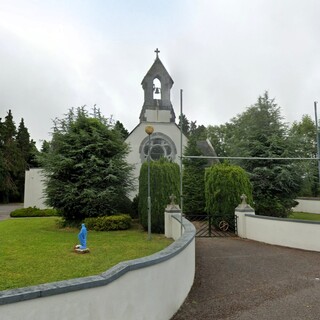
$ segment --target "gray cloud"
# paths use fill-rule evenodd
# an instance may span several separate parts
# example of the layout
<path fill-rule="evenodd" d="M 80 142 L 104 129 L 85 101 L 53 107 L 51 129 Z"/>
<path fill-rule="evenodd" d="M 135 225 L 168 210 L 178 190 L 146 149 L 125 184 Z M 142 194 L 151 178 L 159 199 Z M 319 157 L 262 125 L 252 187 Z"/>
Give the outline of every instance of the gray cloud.
<path fill-rule="evenodd" d="M 190 120 L 197 120 L 197 124 L 223 124 L 256 102 L 258 96 L 267 90 L 281 107 L 286 121 L 301 120 L 303 113 L 313 115 L 313 101 L 319 99 L 320 62 L 318 58 L 320 21 L 317 16 L 320 6 L 319 1 L 273 0 L 249 0 L 179 1 L 161 2 L 155 7 L 146 5 L 147 1 L 142 1 L 135 6 L 133 2 L 94 1 L 88 6 L 84 0 L 77 3 L 29 1 L 3 1 L 0 13 L 1 68 L 0 79 L 0 117 L 4 117 L 10 107 L 17 123 L 22 116 L 34 140 L 49 139 L 48 133 L 52 125 L 51 119 L 62 116 L 70 107 L 97 104 L 105 116 L 112 115 L 131 131 L 137 123 L 143 100 L 143 92 L 140 83 L 155 58 L 154 49 L 159 46 L 161 59 L 175 82 L 172 92 L 172 100 L 177 115 L 179 111 L 179 88 L 184 90 L 184 111 Z"/>

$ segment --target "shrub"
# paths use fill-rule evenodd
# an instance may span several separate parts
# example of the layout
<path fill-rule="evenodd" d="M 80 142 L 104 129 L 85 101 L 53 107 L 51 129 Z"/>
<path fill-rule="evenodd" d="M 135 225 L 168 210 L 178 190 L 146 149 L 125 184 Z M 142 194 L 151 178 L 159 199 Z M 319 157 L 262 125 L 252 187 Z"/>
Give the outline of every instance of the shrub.
<path fill-rule="evenodd" d="M 126 214 L 120 214 L 122 215 L 117 215 L 107 216 L 87 218 L 84 220 L 85 226 L 86 224 L 87 229 L 91 230 L 100 231 L 107 231 L 122 230 L 126 230 L 130 228 L 131 226 L 131 221 L 132 221 L 130 216 Z"/>
<path fill-rule="evenodd" d="M 132 202 L 132 206 L 131 217 L 134 219 L 139 217 L 139 208 L 138 210 L 139 204 L 139 196 L 138 194 L 133 198 Z"/>
<path fill-rule="evenodd" d="M 10 215 L 12 217 L 42 217 L 55 216 L 59 216 L 59 214 L 57 210 L 53 209 L 41 209 L 34 207 L 30 207 L 26 208 L 23 208 L 17 209 L 11 212 Z"/>
<path fill-rule="evenodd" d="M 130 148 L 124 141 L 119 131 L 114 129 L 100 113 L 99 110 L 94 110 L 95 117 L 90 116 L 85 107 L 71 109 L 64 119 L 56 119 L 54 123 L 53 135 L 48 152 L 41 153 L 40 160 L 44 175 L 46 202 L 48 206 L 58 209 L 66 221 L 82 221 L 88 217 L 98 217 L 104 212 L 115 214 L 121 212 L 117 207 L 123 200 L 130 190 L 132 183 L 132 166 L 128 164 L 126 158 Z"/>
<path fill-rule="evenodd" d="M 215 227 L 221 220 L 225 220 L 232 224 L 233 220 L 235 208 L 241 203 L 241 195 L 244 194 L 247 196 L 247 202 L 252 205 L 252 187 L 247 173 L 241 167 L 225 163 L 221 164 L 216 164 L 205 170 L 205 186 L 206 206 L 206 210 L 208 214 L 212 215 Z"/>
<path fill-rule="evenodd" d="M 178 202 L 180 194 L 180 170 L 178 164 L 171 162 L 164 158 L 163 158 L 158 161 L 152 161 L 150 164 L 150 184 L 151 206 L 151 231 L 157 233 L 164 233 L 164 212 L 166 207 L 170 202 L 170 195 L 175 195 Z M 148 206 L 147 202 L 148 194 L 148 166 L 147 162 L 144 162 L 141 167 L 139 181 L 139 213 L 142 226 L 147 230 L 148 222 Z"/>

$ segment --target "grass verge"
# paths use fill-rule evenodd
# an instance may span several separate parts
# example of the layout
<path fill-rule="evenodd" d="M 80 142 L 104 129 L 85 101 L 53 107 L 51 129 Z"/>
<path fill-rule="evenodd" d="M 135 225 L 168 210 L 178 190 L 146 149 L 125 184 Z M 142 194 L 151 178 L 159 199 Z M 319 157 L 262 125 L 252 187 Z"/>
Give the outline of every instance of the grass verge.
<path fill-rule="evenodd" d="M 307 213 L 301 212 L 294 212 L 288 216 L 288 218 L 293 219 L 309 220 L 316 221 L 320 221 L 320 214 Z"/>
<path fill-rule="evenodd" d="M 147 242 L 147 234 L 137 228 L 124 231 L 101 232 L 89 231 L 87 241 L 90 250 L 90 254 L 78 254 L 73 251 L 74 245 L 78 243 L 78 229 L 58 229 L 56 225 L 58 218 L 33 218 L 11 219 L 0 222 L 0 291 L 4 290 L 81 277 L 98 274 L 105 271 L 120 262 L 150 255 L 163 249 L 172 243 L 172 239 L 168 239 L 161 235 L 153 235 L 152 240 Z"/>

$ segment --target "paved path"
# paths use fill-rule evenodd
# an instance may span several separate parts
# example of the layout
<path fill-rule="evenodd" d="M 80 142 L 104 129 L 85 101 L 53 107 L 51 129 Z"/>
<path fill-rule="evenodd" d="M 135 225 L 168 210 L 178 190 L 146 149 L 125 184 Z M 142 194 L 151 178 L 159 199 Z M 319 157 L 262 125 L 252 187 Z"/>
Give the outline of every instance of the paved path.
<path fill-rule="evenodd" d="M 0 204 L 0 221 L 6 219 L 10 218 L 10 212 L 16 209 L 24 207 L 23 206 L 23 204 L 17 203 L 19 204 L 14 203 L 16 204 Z"/>
<path fill-rule="evenodd" d="M 196 243 L 196 275 L 194 284 L 184 304 L 171 320 L 199 320 L 212 319 L 249 320 L 279 319 L 283 320 L 306 319 L 320 319 L 320 253 L 286 248 L 268 245 L 253 241 L 236 238 L 197 238 Z"/>

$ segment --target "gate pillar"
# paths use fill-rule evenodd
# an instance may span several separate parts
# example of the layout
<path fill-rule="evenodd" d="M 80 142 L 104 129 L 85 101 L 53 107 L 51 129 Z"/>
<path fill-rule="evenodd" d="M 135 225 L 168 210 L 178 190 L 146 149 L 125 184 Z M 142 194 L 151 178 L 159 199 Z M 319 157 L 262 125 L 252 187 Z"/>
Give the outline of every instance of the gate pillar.
<path fill-rule="evenodd" d="M 165 237 L 174 239 L 176 236 L 176 232 L 174 232 L 173 227 L 172 215 L 175 214 L 180 214 L 181 216 L 181 210 L 179 206 L 180 205 L 175 204 L 173 200 L 171 200 L 171 203 L 166 207 L 165 212 Z"/>
<path fill-rule="evenodd" d="M 255 210 L 248 204 L 246 203 L 246 199 L 247 197 L 243 194 L 241 197 L 242 201 L 235 209 L 235 214 L 237 221 L 237 233 L 239 237 L 243 238 L 247 238 L 246 229 L 246 219 L 245 214 L 255 214 Z"/>

